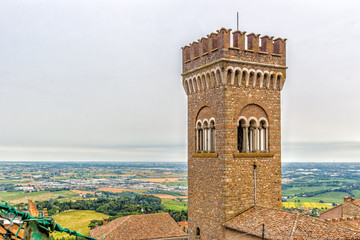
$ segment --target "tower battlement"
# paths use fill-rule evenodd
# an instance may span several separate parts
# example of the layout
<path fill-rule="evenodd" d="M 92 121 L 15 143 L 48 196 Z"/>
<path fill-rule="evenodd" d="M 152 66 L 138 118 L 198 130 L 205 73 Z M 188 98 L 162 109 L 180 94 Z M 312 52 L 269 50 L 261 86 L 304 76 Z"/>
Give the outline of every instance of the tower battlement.
<path fill-rule="evenodd" d="M 183 73 L 186 73 L 198 68 L 212 63 L 222 59 L 229 59 L 266 64 L 282 66 L 286 66 L 286 39 L 278 38 L 274 39 L 274 37 L 270 36 L 251 33 L 246 35 L 246 32 L 237 31 L 231 32 L 231 29 L 222 28 L 214 33 L 209 34 L 206 38 L 202 38 L 182 48 L 183 66 Z M 231 34 L 233 40 L 231 45 Z"/>

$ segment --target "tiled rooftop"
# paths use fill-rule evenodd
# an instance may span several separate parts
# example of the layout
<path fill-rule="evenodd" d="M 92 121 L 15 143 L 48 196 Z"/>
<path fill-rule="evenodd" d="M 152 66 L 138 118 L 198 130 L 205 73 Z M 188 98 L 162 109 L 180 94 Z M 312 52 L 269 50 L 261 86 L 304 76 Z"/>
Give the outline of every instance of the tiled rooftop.
<path fill-rule="evenodd" d="M 167 238 L 184 236 L 188 235 L 182 231 L 178 225 L 168 213 L 157 213 L 155 214 L 131 215 L 129 216 L 118 218 L 104 225 L 97 227 L 89 231 L 91 237 L 98 239 L 102 239 L 102 235 L 104 235 L 104 240 L 139 240 L 152 239 Z"/>
<path fill-rule="evenodd" d="M 346 228 L 343 226 L 326 222 L 300 213 L 295 213 L 283 210 L 271 209 L 257 206 L 253 206 L 237 215 L 223 224 L 227 228 L 234 230 L 239 231 L 239 234 L 244 233 L 261 237 L 263 225 L 264 223 L 265 235 L 265 239 L 290 239 L 288 240 L 296 239 L 296 240 L 300 239 L 304 240 L 311 239 L 325 239 L 329 240 L 336 239 L 360 239 L 360 230 L 355 230 L 355 228 Z"/>

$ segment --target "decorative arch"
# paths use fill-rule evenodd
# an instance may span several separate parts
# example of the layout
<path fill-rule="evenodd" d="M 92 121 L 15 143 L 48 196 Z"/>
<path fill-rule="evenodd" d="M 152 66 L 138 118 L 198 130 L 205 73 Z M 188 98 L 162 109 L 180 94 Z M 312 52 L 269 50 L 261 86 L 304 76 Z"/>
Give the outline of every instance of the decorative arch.
<path fill-rule="evenodd" d="M 233 81 L 235 72 L 233 67 L 232 66 L 228 66 L 226 69 L 225 74 L 225 78 L 226 84 L 233 85 L 234 79 Z"/>
<path fill-rule="evenodd" d="M 224 81 L 223 76 L 221 72 L 221 70 L 218 66 L 215 70 L 216 78 L 219 85 L 220 87 L 220 85 L 224 85 L 225 84 Z"/>
<path fill-rule="evenodd" d="M 187 79 L 186 79 L 184 80 L 183 81 L 183 86 L 186 93 L 188 96 L 190 93 Z"/>
<path fill-rule="evenodd" d="M 282 78 L 283 78 L 282 73 L 278 73 L 276 76 L 276 89 L 281 90 L 282 88 L 282 81 L 283 83 Z"/>
<path fill-rule="evenodd" d="M 270 76 L 270 80 L 269 83 L 270 81 L 269 89 L 275 89 L 275 85 L 276 77 L 275 73 L 272 72 Z"/>
<path fill-rule="evenodd" d="M 201 91 L 205 91 L 207 88 L 205 79 L 205 75 L 203 74 L 202 73 L 200 77 L 201 85 Z"/>
<path fill-rule="evenodd" d="M 214 152 L 216 147 L 216 122 L 213 113 L 210 108 L 211 107 L 205 106 L 203 106 L 198 112 L 196 117 L 195 126 L 195 144 L 196 148 L 195 151 L 198 152 Z"/>
<path fill-rule="evenodd" d="M 261 87 L 259 86 L 262 85 L 263 80 L 264 76 L 264 74 L 261 70 L 257 70 L 256 73 L 256 79 L 253 85 L 253 89 L 254 88 L 257 86 Z"/>
<path fill-rule="evenodd" d="M 190 94 L 194 93 L 194 89 L 192 79 L 188 79 L 189 86 L 190 92 Z"/>
<path fill-rule="evenodd" d="M 264 71 L 263 81 L 260 83 L 260 88 L 264 87 L 267 88 L 269 80 L 269 74 L 271 74 L 267 71 Z"/>
<path fill-rule="evenodd" d="M 235 67 L 237 68 L 234 68 L 234 76 L 232 80 L 232 83 L 231 84 L 236 86 L 240 86 L 241 82 L 239 81 L 241 81 L 241 77 L 242 71 L 239 67 Z"/>
<path fill-rule="evenodd" d="M 202 90 L 202 85 L 201 81 L 200 74 L 197 74 L 195 78 L 196 78 L 197 88 L 197 92 L 203 91 Z"/>
<path fill-rule="evenodd" d="M 208 88 L 211 89 L 215 87 L 215 83 L 214 85 L 211 81 L 211 72 L 209 71 L 207 71 L 205 75 L 206 80 Z"/>
<path fill-rule="evenodd" d="M 254 82 L 256 77 L 256 73 L 254 69 L 250 69 L 249 72 L 249 73 L 246 80 L 246 86 L 247 88 L 250 84 L 254 84 Z"/>
<path fill-rule="evenodd" d="M 243 68 L 242 70 L 242 74 L 239 82 L 239 86 L 244 86 L 246 87 L 249 80 L 249 70 L 247 68 Z"/>
<path fill-rule="evenodd" d="M 191 94 L 204 91 L 210 89 L 216 88 L 222 85 L 235 86 L 239 87 L 243 86 L 247 87 L 251 87 L 254 89 L 261 89 L 263 88 L 275 90 L 282 90 L 284 82 L 284 77 L 282 72 L 275 72 L 263 71 L 259 69 L 250 69 L 230 66 L 226 66 L 225 70 L 220 68 L 221 67 L 216 67 L 198 74 L 194 75 L 183 80 L 183 86 L 187 95 Z"/>
<path fill-rule="evenodd" d="M 210 77 L 211 85 L 215 87 L 213 88 L 218 87 L 218 84 L 216 78 L 215 71 L 211 70 L 213 71 L 210 71 Z"/>

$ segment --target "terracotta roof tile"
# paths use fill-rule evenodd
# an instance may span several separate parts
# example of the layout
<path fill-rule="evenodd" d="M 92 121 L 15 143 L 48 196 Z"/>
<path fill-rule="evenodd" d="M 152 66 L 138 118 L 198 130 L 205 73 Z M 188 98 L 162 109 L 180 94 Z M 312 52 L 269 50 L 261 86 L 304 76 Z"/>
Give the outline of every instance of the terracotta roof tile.
<path fill-rule="evenodd" d="M 151 239 L 177 237 L 184 236 L 188 235 L 180 229 L 178 225 L 168 213 L 157 213 L 155 214 L 131 215 L 129 216 L 118 218 L 104 225 L 97 227 L 89 231 L 90 236 L 100 240 L 101 239 L 104 234 L 104 240 L 138 240 Z"/>
<path fill-rule="evenodd" d="M 20 227 L 16 224 L 15 224 L 11 226 L 9 230 L 13 233 L 11 240 L 12 239 L 19 239 L 19 240 L 23 238 L 24 234 L 24 230 L 23 228 L 19 231 L 18 238 L 16 238 L 14 237 L 17 232 L 19 228 Z M 6 231 L 7 230 L 3 229 L 0 225 L 0 238 L 1 238 L 5 235 Z M 8 225 L 3 225 L 7 228 L 8 228 Z"/>
<path fill-rule="evenodd" d="M 253 206 L 227 221 L 223 225 L 227 228 L 241 232 L 261 237 L 263 223 L 264 225 L 266 239 L 329 239 L 327 240 L 336 239 L 360 239 L 360 231 L 350 230 L 350 228 L 346 228 L 329 223 L 300 213 L 295 213 L 282 210 L 265 208 L 257 206 Z"/>
<path fill-rule="evenodd" d="M 359 206 L 360 206 L 360 199 L 355 199 L 354 203 Z"/>
<path fill-rule="evenodd" d="M 353 230 L 359 231 L 360 229 L 360 220 L 354 220 L 350 221 L 346 221 L 332 222 L 333 225 L 341 226 L 342 227 Z"/>

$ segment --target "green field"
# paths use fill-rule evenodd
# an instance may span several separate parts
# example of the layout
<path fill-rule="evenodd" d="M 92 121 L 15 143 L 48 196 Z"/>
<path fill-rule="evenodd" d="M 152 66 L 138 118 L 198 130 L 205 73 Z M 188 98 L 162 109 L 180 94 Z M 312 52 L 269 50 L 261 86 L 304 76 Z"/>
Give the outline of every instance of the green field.
<path fill-rule="evenodd" d="M 27 203 L 29 199 L 33 200 L 34 201 L 41 201 L 58 198 L 60 196 L 64 197 L 66 199 L 74 199 L 78 197 L 78 194 L 74 193 L 70 191 L 57 191 L 51 192 L 47 191 L 31 192 L 9 192 L 1 191 L 0 194 L 0 201 L 5 201 L 5 202 L 14 204 L 21 203 Z"/>
<path fill-rule="evenodd" d="M 163 183 L 161 184 L 172 186 L 179 186 L 188 187 L 188 185 L 187 181 L 179 181 L 177 182 L 167 183 Z"/>
<path fill-rule="evenodd" d="M 349 194 L 345 192 L 327 192 L 325 193 L 316 195 L 312 197 L 297 197 L 293 199 L 289 199 L 286 201 L 290 202 L 294 202 L 300 200 L 300 202 L 315 202 L 319 203 L 320 199 L 321 200 L 325 203 L 342 203 L 345 196 L 348 196 Z"/>
<path fill-rule="evenodd" d="M 88 236 L 88 230 L 89 232 L 88 224 L 89 226 L 91 220 L 101 220 L 105 217 L 109 217 L 107 215 L 93 211 L 87 210 L 70 210 L 58 214 L 54 216 L 55 221 L 60 224 L 61 227 L 65 228 L 69 228 L 70 230 L 74 230 L 84 235 L 84 236 Z M 61 238 L 69 235 L 63 233 L 54 233 L 52 234 L 54 238 Z"/>
<path fill-rule="evenodd" d="M 360 190 L 353 190 L 352 192 L 357 200 L 358 199 L 360 198 Z"/>
<path fill-rule="evenodd" d="M 180 211 L 183 210 L 187 210 L 188 206 L 188 202 L 187 201 L 183 201 L 171 200 L 162 199 L 162 203 L 167 209 Z"/>
<path fill-rule="evenodd" d="M 15 185 L 19 184 L 23 184 L 30 183 L 29 181 L 17 180 L 0 180 L 0 185 L 5 184 L 3 185 L 8 184 Z"/>
<path fill-rule="evenodd" d="M 285 196 L 293 196 L 297 194 L 302 193 L 314 192 L 324 190 L 330 190 L 335 188 L 337 187 L 319 186 L 315 186 L 313 187 L 294 187 L 283 190 L 282 191 L 282 195 Z"/>

